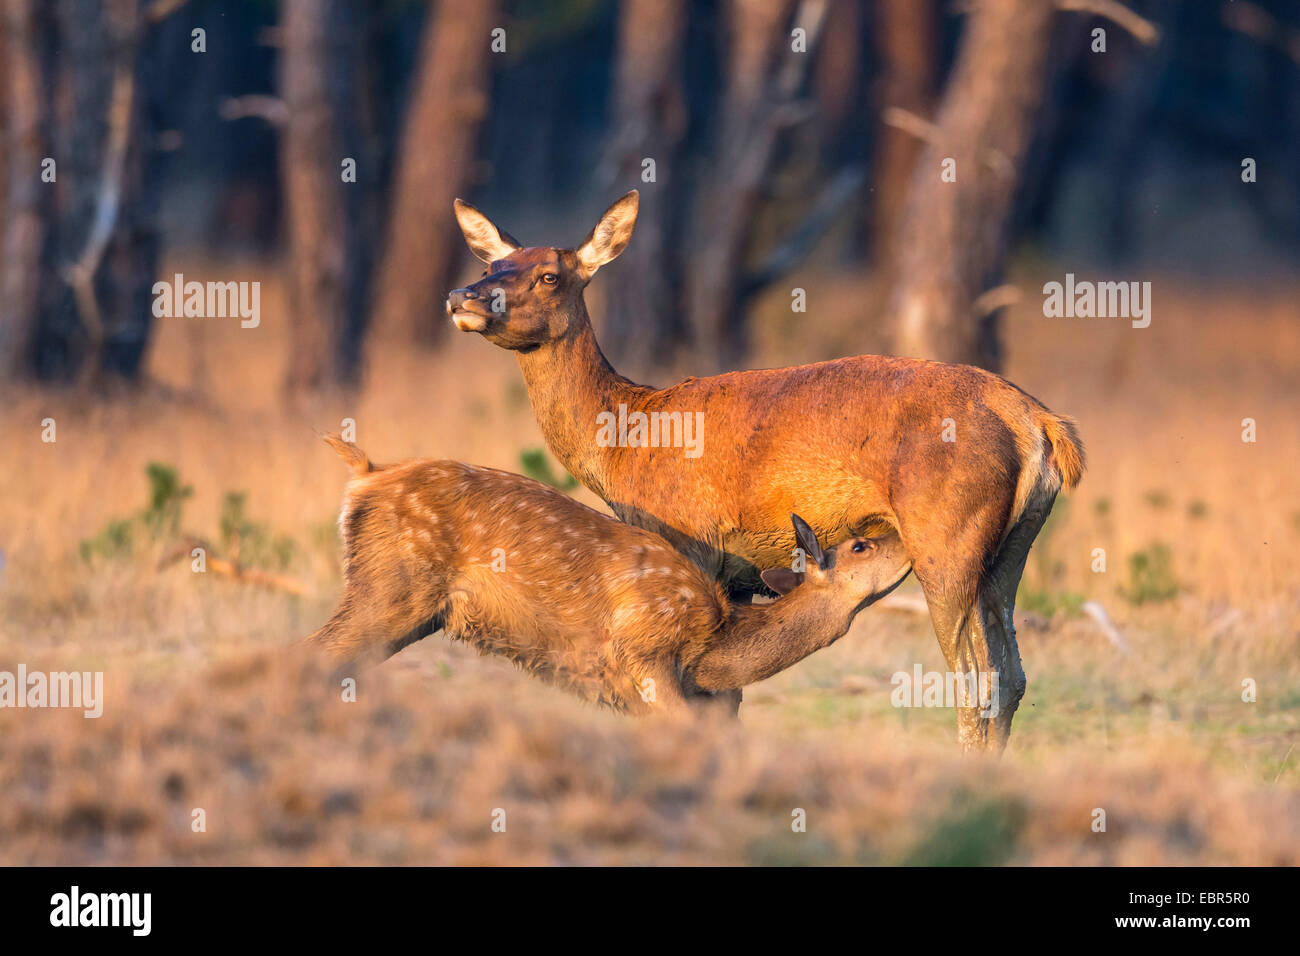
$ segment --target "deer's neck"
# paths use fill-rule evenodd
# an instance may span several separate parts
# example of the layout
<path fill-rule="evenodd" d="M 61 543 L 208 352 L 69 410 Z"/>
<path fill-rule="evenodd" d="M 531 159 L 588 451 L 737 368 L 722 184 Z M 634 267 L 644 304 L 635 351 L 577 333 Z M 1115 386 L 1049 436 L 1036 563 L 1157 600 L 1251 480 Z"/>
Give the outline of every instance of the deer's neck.
<path fill-rule="evenodd" d="M 757 604 L 734 604 L 732 619 L 734 629 L 746 631 L 756 636 L 769 633 L 786 637 L 802 635 L 809 643 L 830 642 L 847 632 L 856 614 L 856 601 L 851 599 L 837 600 L 833 596 L 809 587 L 800 587 L 772 602 Z"/>
<path fill-rule="evenodd" d="M 725 644 L 739 655 L 734 664 L 740 671 L 737 687 L 770 677 L 834 642 L 849 630 L 857 610 L 857 601 L 841 600 L 810 588 L 800 587 L 774 602 L 754 605 L 733 604 L 726 628 Z"/>
<path fill-rule="evenodd" d="M 585 485 L 600 493 L 605 489 L 609 457 L 617 449 L 600 447 L 596 440 L 599 424 L 597 416 L 604 412 L 618 413 L 620 403 L 630 405 L 652 389 L 637 385 L 617 373 L 600 351 L 585 308 L 583 304 L 569 335 L 517 355 L 535 416 L 552 452 L 569 471 Z"/>

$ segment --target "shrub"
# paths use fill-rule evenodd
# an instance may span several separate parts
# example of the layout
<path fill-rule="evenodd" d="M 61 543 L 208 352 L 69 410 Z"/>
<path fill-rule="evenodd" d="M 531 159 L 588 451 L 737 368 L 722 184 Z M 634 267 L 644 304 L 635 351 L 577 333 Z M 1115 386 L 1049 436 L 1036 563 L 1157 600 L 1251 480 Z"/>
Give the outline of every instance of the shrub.
<path fill-rule="evenodd" d="M 520 451 L 520 461 L 522 470 L 525 475 L 550 486 L 566 492 L 572 490 L 578 486 L 579 482 L 571 475 L 566 472 L 563 481 L 556 477 L 544 449 L 540 448 L 534 448 Z"/>
<path fill-rule="evenodd" d="M 1148 548 L 1130 555 L 1128 562 L 1129 582 L 1127 587 L 1121 588 L 1121 594 L 1132 603 L 1137 605 L 1167 601 L 1176 596 L 1180 587 L 1174 576 L 1172 568 L 1172 554 L 1168 546 L 1162 543 L 1155 543 Z"/>
<path fill-rule="evenodd" d="M 130 556 L 138 545 L 162 541 L 179 535 L 183 503 L 193 492 L 193 486 L 182 484 L 177 468 L 157 462 L 149 462 L 145 470 L 149 485 L 146 507 L 139 512 L 124 518 L 111 519 L 98 534 L 81 542 L 79 549 L 81 558 L 88 562 L 95 558 L 116 559 Z"/>

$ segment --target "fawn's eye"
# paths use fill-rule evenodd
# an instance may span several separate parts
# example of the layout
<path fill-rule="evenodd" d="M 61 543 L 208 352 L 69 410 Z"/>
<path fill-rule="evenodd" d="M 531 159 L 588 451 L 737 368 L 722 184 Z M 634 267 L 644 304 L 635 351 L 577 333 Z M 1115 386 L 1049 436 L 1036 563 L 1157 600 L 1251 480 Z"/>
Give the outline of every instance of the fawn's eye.
<path fill-rule="evenodd" d="M 859 541 L 854 543 L 851 549 L 853 553 L 861 553 L 868 549 L 865 542 Z"/>
<path fill-rule="evenodd" d="M 554 284 L 558 282 L 558 275 L 554 273 L 546 273 L 542 275 L 542 281 L 547 284 Z"/>

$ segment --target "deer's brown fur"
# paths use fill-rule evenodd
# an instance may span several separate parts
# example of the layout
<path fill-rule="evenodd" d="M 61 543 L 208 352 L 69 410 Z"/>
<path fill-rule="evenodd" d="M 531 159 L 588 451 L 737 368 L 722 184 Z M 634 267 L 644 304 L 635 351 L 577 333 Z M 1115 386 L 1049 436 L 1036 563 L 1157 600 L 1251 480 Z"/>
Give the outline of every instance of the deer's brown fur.
<path fill-rule="evenodd" d="M 977 368 L 899 357 L 861 356 L 788 368 L 742 371 L 685 381 L 662 389 L 635 384 L 614 371 L 597 346 L 582 292 L 598 267 L 616 257 L 630 240 L 638 203 L 635 191 L 614 204 L 578 249 L 524 248 L 472 207 L 457 200 L 456 213 L 472 251 L 489 265 L 483 279 L 448 295 L 448 312 L 458 327 L 516 352 L 536 416 L 552 452 L 575 477 L 603 498 L 622 519 L 660 533 L 736 594 L 757 589 L 760 571 L 787 563 L 795 543 L 786 516 L 797 510 L 821 539 L 831 544 L 886 527 L 897 530 L 925 593 L 941 648 L 951 671 L 997 671 L 1002 698 L 997 719 L 984 719 L 975 708 L 959 708 L 959 738 L 968 747 L 1003 746 L 1025 685 L 1012 623 L 1015 594 L 1027 552 L 1060 489 L 1075 487 L 1084 469 L 1084 450 L 1075 424 L 996 375 Z M 622 407 L 632 411 L 702 412 L 705 430 L 702 456 L 691 460 L 675 447 L 604 447 L 597 442 L 597 415 Z"/>
<path fill-rule="evenodd" d="M 512 661 L 536 676 L 594 702 L 635 713 L 676 709 L 687 701 L 737 689 L 787 667 L 844 634 L 856 613 L 905 578 L 909 567 L 896 536 L 857 541 L 821 557 L 816 541 L 805 533 L 816 559 L 802 576 L 787 570 L 770 576 L 775 586 L 790 593 L 772 604 L 733 607 L 719 585 L 657 535 L 605 516 L 536 481 L 509 473 L 450 461 L 423 460 L 376 468 L 357 447 L 334 436 L 326 439 L 353 468 L 340 517 L 345 551 L 345 592 L 331 621 L 305 640 L 341 663 L 383 657 L 436 630 Z"/>

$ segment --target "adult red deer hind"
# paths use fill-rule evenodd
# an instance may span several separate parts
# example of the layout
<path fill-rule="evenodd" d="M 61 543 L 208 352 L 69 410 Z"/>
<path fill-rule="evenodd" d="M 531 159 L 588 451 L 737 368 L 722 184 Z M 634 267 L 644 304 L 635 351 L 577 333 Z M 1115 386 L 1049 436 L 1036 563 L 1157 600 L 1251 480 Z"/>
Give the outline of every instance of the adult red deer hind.
<path fill-rule="evenodd" d="M 1055 414 L 1013 384 L 978 368 L 899 357 L 861 356 L 788 368 L 731 372 L 659 389 L 634 383 L 615 372 L 599 349 L 584 301 L 584 289 L 599 268 L 619 256 L 631 238 L 640 199 L 635 190 L 613 204 L 578 248 L 524 247 L 469 204 L 456 200 L 455 213 L 470 248 L 488 267 L 480 281 L 449 293 L 446 309 L 456 326 L 515 352 L 540 426 L 554 455 L 623 520 L 660 533 L 736 595 L 755 592 L 761 570 L 790 565 L 796 544 L 788 516 L 797 511 L 826 545 L 891 527 L 897 529 L 925 595 L 934 628 L 950 672 L 980 675 L 999 695 L 992 707 L 958 707 L 958 739 L 965 748 L 1004 747 L 1025 683 L 1011 614 L 1028 551 L 1061 489 L 1075 487 L 1084 470 L 1084 451 L 1073 420 Z M 697 427 L 693 456 L 674 427 L 687 419 Z M 661 430 L 650 437 L 636 412 Z M 610 419 L 618 421 L 617 440 L 611 441 Z"/>

